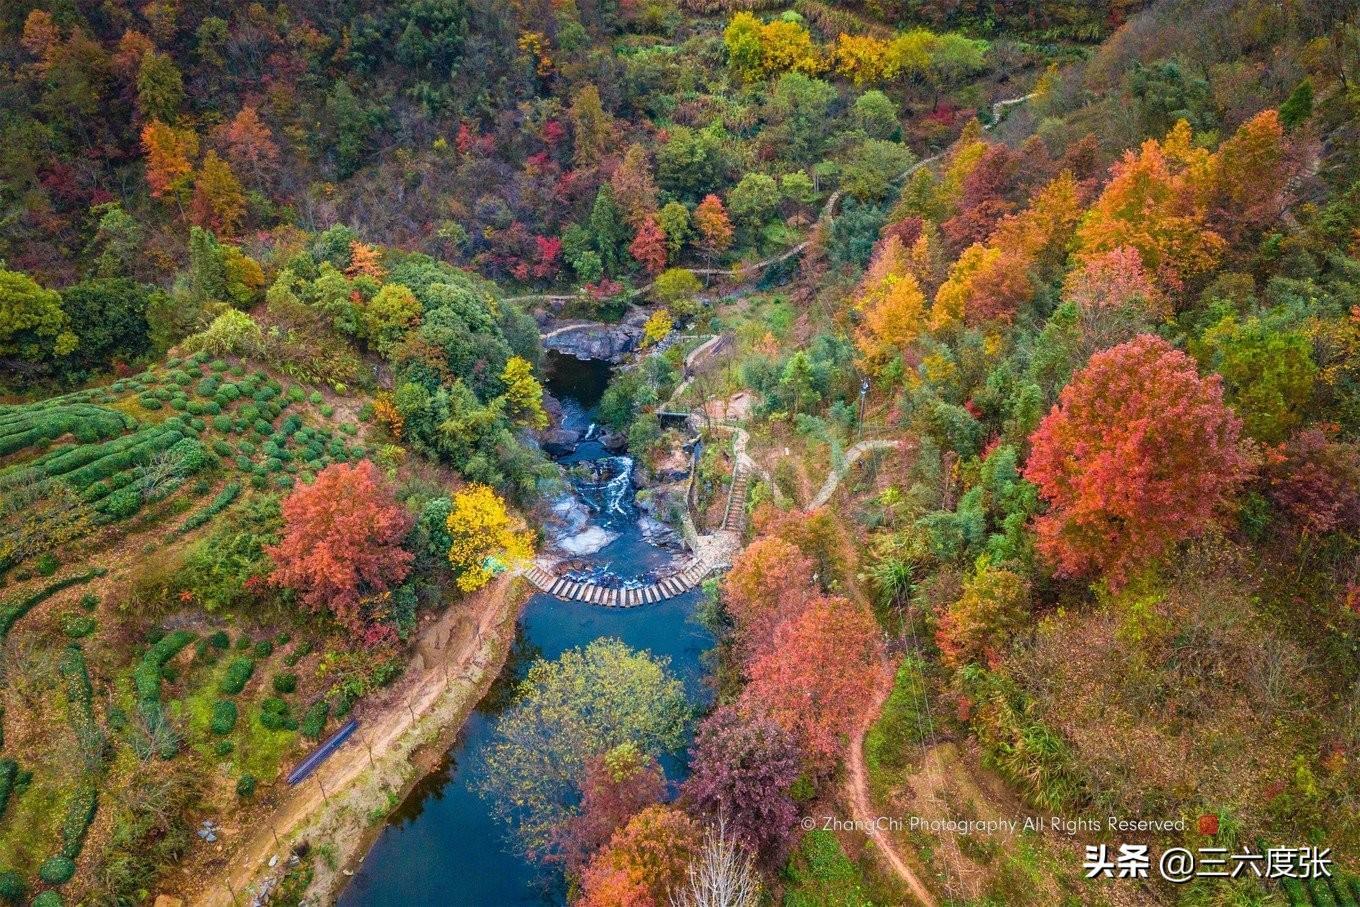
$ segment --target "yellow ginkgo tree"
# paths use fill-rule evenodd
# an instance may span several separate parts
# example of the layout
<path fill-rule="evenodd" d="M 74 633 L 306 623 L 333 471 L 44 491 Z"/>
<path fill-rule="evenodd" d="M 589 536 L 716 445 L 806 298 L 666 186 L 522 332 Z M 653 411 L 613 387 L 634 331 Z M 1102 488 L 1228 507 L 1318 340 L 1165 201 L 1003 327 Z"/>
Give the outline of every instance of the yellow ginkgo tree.
<path fill-rule="evenodd" d="M 449 551 L 449 561 L 455 572 L 458 588 L 466 593 L 481 588 L 498 572 L 525 563 L 532 557 L 534 537 L 532 531 L 517 529 L 504 502 L 489 486 L 472 483 L 454 494 L 451 509 L 446 524 L 452 541 Z"/>

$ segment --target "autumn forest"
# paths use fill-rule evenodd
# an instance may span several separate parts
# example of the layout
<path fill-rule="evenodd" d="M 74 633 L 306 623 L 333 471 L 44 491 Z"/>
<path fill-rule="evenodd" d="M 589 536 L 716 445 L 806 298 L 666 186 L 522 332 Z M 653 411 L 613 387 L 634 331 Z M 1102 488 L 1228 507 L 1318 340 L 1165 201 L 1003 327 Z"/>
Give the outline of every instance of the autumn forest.
<path fill-rule="evenodd" d="M 1336 0 L 13 0 L 0 6 L 0 902 L 27 905 L 572 905 L 576 907 L 1360 906 L 1360 11 Z"/>

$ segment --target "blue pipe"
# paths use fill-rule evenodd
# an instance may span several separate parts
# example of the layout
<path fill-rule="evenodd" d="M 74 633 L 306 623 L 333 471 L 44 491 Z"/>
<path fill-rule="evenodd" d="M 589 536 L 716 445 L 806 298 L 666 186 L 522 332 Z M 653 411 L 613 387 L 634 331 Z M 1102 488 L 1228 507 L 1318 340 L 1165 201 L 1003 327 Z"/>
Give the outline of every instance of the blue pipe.
<path fill-rule="evenodd" d="M 352 735 L 359 725 L 358 720 L 352 718 L 294 769 L 287 778 L 287 784 L 295 785 L 307 777 Z"/>

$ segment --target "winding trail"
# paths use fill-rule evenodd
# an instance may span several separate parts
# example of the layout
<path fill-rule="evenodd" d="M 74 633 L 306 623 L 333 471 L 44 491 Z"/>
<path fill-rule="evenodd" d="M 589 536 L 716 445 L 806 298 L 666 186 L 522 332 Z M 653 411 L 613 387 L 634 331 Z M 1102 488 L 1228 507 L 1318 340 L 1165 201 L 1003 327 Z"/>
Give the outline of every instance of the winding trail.
<path fill-rule="evenodd" d="M 895 449 L 904 445 L 905 441 L 893 439 L 870 439 L 855 443 L 847 452 L 844 462 L 838 467 L 833 467 L 820 489 L 806 508 L 810 510 L 824 506 L 835 492 L 840 482 L 859 459 L 867 453 L 880 450 Z"/>
<path fill-rule="evenodd" d="M 895 672 L 892 664 L 885 664 L 879 673 L 875 687 L 875 696 L 867 709 L 861 726 L 851 739 L 847 762 L 846 792 L 856 825 L 864 830 L 876 846 L 883 859 L 908 888 L 916 900 L 925 907 L 938 907 L 937 902 L 927 886 L 897 851 L 895 845 L 884 831 L 878 827 L 878 815 L 873 807 L 869 791 L 863 744 L 865 735 L 878 717 L 892 689 Z"/>

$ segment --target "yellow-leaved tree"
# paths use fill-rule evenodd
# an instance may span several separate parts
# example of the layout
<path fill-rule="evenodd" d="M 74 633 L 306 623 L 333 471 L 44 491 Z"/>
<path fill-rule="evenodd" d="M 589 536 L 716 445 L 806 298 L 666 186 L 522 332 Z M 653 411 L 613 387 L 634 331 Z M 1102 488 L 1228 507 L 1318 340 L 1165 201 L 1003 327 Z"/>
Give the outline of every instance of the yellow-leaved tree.
<path fill-rule="evenodd" d="M 509 416 L 517 423 L 537 429 L 547 428 L 549 419 L 542 405 L 543 387 L 533 375 L 531 364 L 520 356 L 511 356 L 501 374 L 501 380 L 506 389 L 501 398 L 504 402 Z"/>
<path fill-rule="evenodd" d="M 533 553 L 533 532 L 516 529 L 504 502 L 490 487 L 480 484 L 472 484 L 454 494 L 451 508 L 446 524 L 452 541 L 449 551 L 449 560 L 456 574 L 456 583 L 461 591 L 470 592 L 482 587 L 499 571 L 527 562 Z"/>
<path fill-rule="evenodd" d="M 646 348 L 658 343 L 671 333 L 674 327 L 674 321 L 669 311 L 665 309 L 658 309 L 650 315 L 643 327 L 642 347 Z"/>
<path fill-rule="evenodd" d="M 875 370 L 896 355 L 907 355 L 908 349 L 919 337 L 925 326 L 925 298 L 916 280 L 910 273 L 888 275 L 859 303 L 863 319 L 855 334 L 855 342 L 861 354 Z"/>

